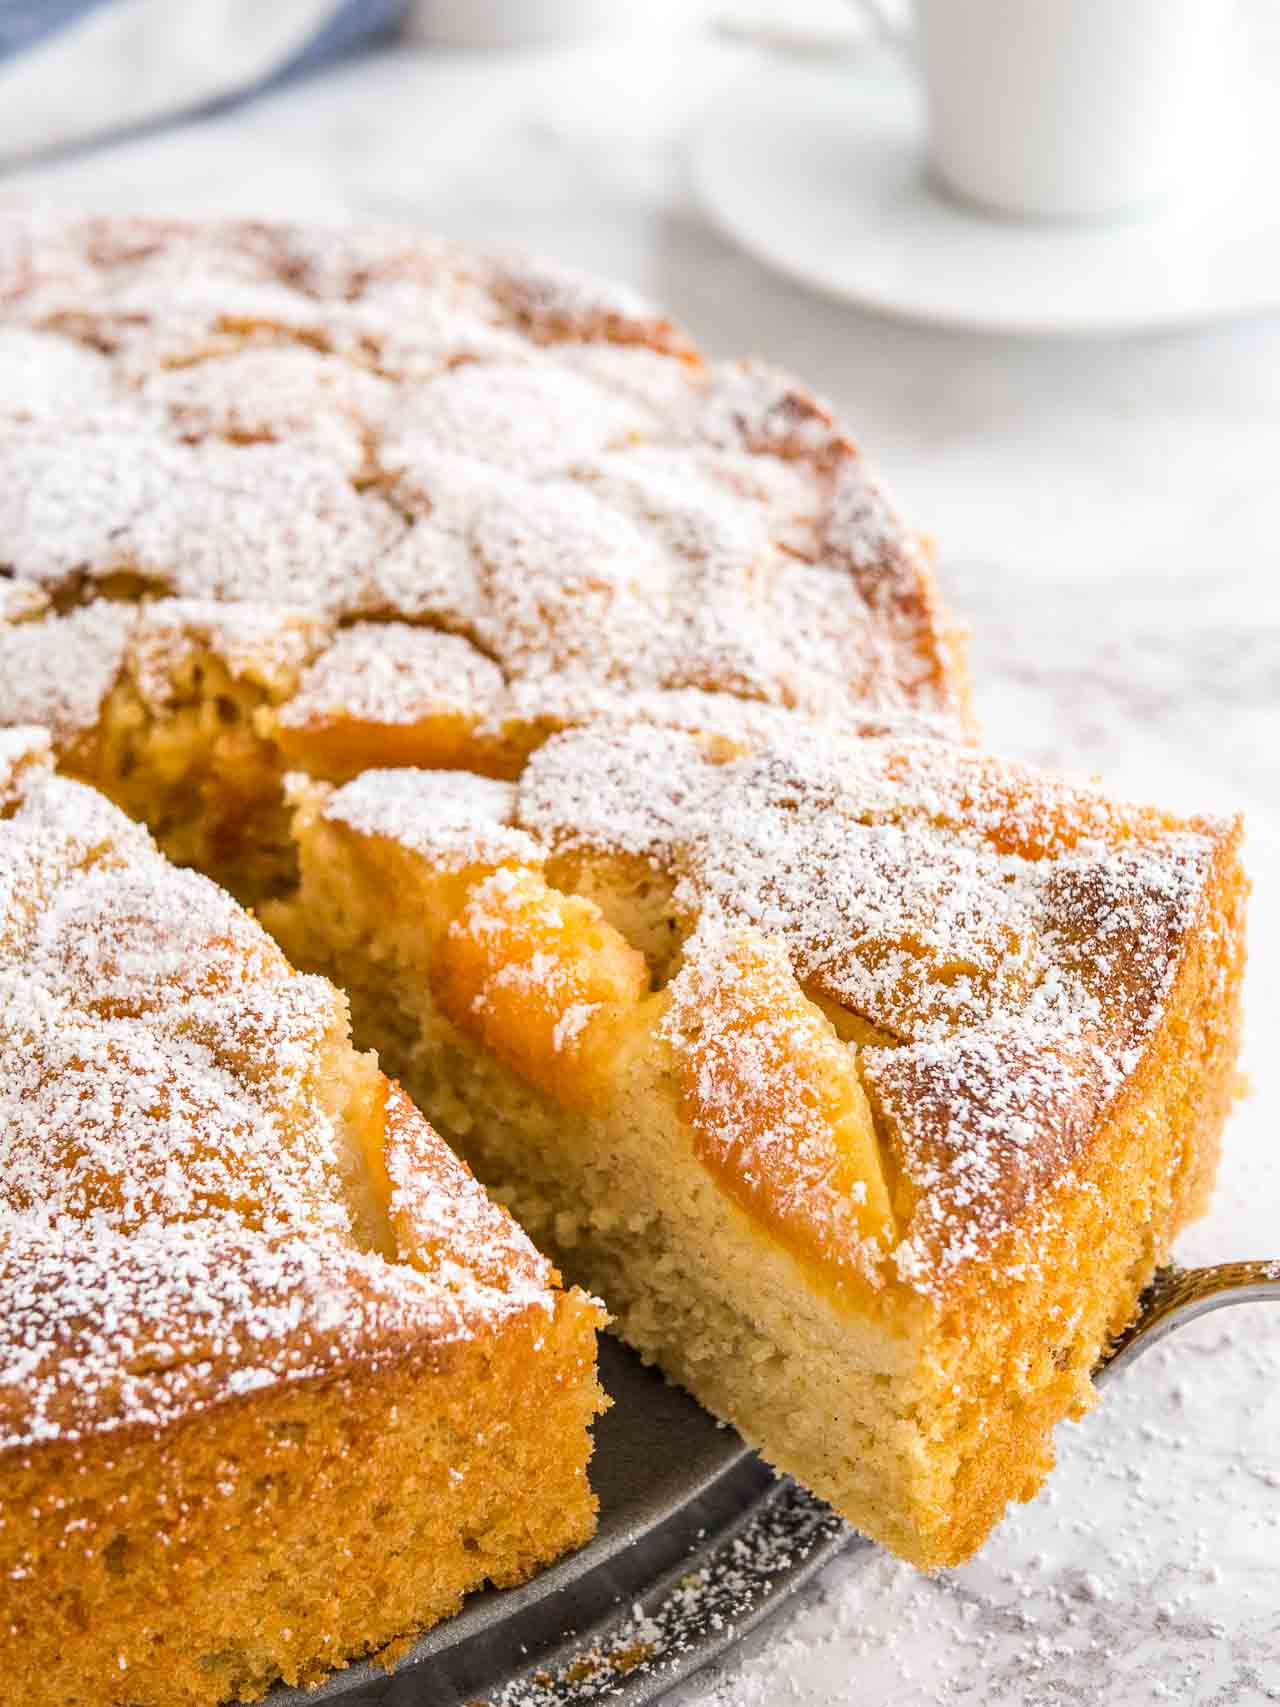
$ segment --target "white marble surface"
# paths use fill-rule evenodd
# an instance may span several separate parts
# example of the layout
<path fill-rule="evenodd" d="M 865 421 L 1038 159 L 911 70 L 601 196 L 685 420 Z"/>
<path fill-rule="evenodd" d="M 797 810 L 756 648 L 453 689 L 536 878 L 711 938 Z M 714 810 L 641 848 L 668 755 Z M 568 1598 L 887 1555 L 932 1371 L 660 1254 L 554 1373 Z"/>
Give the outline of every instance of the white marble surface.
<path fill-rule="evenodd" d="M 715 351 L 755 351 L 794 368 L 833 398 L 873 454 L 907 513 L 938 536 L 946 592 L 973 623 L 977 703 L 994 746 L 1083 769 L 1180 806 L 1247 810 L 1256 887 L 1247 1066 L 1253 1091 L 1231 1123 L 1215 1210 L 1183 1243 L 1189 1260 L 1280 1255 L 1280 318 L 1201 334 L 1063 346 L 926 332 L 840 310 L 770 276 L 711 233 L 687 193 L 680 139 L 706 95 L 738 72 L 740 51 L 690 38 L 673 46 L 477 61 L 388 53 L 211 122 L 0 182 L 0 191 L 94 204 L 407 217 L 453 235 L 511 239 L 627 279 L 664 301 Z M 1124 1707 L 1157 1700 L 1219 1705 L 1280 1700 L 1280 1311 L 1257 1305 L 1199 1323 L 1143 1362 L 1084 1424 L 1061 1430 L 1058 1471 L 1039 1501 L 1012 1514 L 972 1566 L 925 1580 L 868 1547 L 851 1551 L 782 1619 L 680 1693 L 682 1704 L 862 1703 Z"/>

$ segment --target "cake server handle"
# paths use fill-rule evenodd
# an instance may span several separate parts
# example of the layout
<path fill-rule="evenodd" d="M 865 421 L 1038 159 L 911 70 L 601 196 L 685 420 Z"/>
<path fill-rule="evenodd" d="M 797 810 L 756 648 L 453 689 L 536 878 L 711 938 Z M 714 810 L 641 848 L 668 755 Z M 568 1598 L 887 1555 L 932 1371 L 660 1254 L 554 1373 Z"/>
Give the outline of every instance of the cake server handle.
<path fill-rule="evenodd" d="M 1142 1296 L 1135 1319 L 1113 1342 L 1092 1374 L 1096 1385 L 1129 1367 L 1137 1358 L 1185 1323 L 1212 1311 L 1232 1305 L 1268 1300 L 1280 1302 L 1280 1261 L 1248 1261 L 1193 1268 L 1171 1265 L 1158 1269 L 1153 1280 Z"/>

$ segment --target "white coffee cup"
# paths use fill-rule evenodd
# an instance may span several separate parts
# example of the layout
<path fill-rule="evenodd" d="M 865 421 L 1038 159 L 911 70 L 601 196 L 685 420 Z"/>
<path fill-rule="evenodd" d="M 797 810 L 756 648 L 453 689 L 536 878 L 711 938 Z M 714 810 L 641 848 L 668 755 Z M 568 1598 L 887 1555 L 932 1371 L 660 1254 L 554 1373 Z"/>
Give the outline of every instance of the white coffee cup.
<path fill-rule="evenodd" d="M 914 31 L 894 34 L 919 66 L 926 96 L 931 167 L 946 190 L 990 210 L 1015 217 L 1087 221 L 1156 207 L 1194 177 L 1197 163 L 1224 118 L 1230 0 L 914 0 Z M 874 11 L 885 28 L 884 14 L 876 0 L 861 0 Z"/>

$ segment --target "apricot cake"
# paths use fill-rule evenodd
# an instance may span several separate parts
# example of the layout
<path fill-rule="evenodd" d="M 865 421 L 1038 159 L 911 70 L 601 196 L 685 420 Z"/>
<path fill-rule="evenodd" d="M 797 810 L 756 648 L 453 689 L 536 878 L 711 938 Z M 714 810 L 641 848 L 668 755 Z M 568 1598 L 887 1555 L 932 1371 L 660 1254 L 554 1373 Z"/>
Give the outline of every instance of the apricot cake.
<path fill-rule="evenodd" d="M 325 969 L 349 991 L 357 1026 L 543 1247 L 605 1297 L 624 1337 L 865 1532 L 924 1567 L 957 1562 L 975 1550 L 1010 1499 L 1029 1497 L 1048 1470 L 1052 1426 L 1090 1402 L 1090 1373 L 1109 1335 L 1125 1324 L 1178 1228 L 1205 1205 L 1233 1083 L 1245 894 L 1235 823 L 1170 818 L 947 742 L 835 737 L 797 722 L 789 730 L 710 737 L 634 724 L 562 731 L 533 752 L 516 780 L 408 769 L 370 771 L 342 786 L 296 782 L 300 888 L 267 906 L 265 920 L 295 959 Z"/>
<path fill-rule="evenodd" d="M 146 832 L 86 785 L 49 774 L 46 737 L 0 734 L 0 1489 L 0 1662 L 6 1698 L 31 1707 L 167 1707 L 255 1699 L 277 1678 L 309 1681 L 352 1657 L 396 1644 L 459 1606 L 462 1594 L 486 1581 L 514 1583 L 592 1533 L 595 1506 L 586 1478 L 590 1421 L 601 1405 L 593 1352 L 602 1310 L 581 1292 L 560 1290 L 553 1270 L 373 1061 L 350 1047 L 345 999 L 322 979 L 296 973 L 261 928 L 207 878 L 169 866 Z"/>
<path fill-rule="evenodd" d="M 974 752 L 960 646 L 937 601 L 928 544 L 899 521 L 841 425 L 795 381 L 754 363 L 708 364 L 673 325 L 632 295 L 574 275 L 393 231 L 360 233 L 21 214 L 0 215 L 0 724 L 47 728 L 63 775 L 93 783 L 152 831 L 163 851 L 251 901 L 292 958 L 349 989 L 356 1028 L 535 1237 L 605 1298 L 629 1341 L 872 1535 L 925 1566 L 963 1558 L 1045 1472 L 1054 1422 L 1088 1403 L 1090 1365 L 1210 1185 L 1235 1051 L 1244 897 L 1235 824 L 1175 820 Z M 352 1220 L 346 1258 L 386 1286 L 424 1286 L 408 1246 L 371 1246 Z M 218 1686 L 266 1674 L 261 1656 L 203 1634 Z M 412 1525 L 426 1486 L 409 1474 L 402 1504 L 387 1478 L 360 1491 Z M 328 1391 L 318 1379 L 253 1395 L 265 1407 Z M 590 1307 L 557 1293 L 556 1320 L 586 1322 Z"/>
<path fill-rule="evenodd" d="M 942 731 L 964 729 L 965 689 L 955 634 L 940 615 L 927 545 L 899 523 L 844 431 L 796 382 L 756 364 L 707 365 L 678 330 L 631 294 L 586 279 L 393 231 L 352 234 L 243 223 L 214 226 L 9 213 L 0 217 L 0 725 L 35 721 L 53 730 L 63 770 L 94 783 L 148 824 L 169 856 L 212 873 L 248 901 L 289 887 L 294 870 L 280 783 L 287 769 L 341 781 L 372 765 L 457 766 L 508 777 L 551 730 L 606 712 L 703 729 L 748 699 L 765 722 L 784 707 L 844 728 L 893 727 L 905 716 Z"/>

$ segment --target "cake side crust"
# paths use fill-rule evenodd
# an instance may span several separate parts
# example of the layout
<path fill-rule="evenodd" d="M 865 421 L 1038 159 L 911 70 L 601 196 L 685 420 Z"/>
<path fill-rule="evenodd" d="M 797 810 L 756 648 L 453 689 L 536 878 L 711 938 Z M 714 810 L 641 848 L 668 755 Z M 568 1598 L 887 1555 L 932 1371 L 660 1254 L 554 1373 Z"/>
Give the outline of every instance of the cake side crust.
<path fill-rule="evenodd" d="M 1220 1155 L 1223 1128 L 1236 1096 L 1248 882 L 1240 861 L 1241 826 L 1237 823 L 1218 842 L 1198 921 L 1187 942 L 1161 1018 L 1132 1074 L 1088 1137 L 1074 1166 L 991 1250 L 989 1259 L 954 1275 L 929 1330 L 921 1411 L 925 1438 L 945 1437 L 960 1446 L 946 1508 L 923 1526 L 930 1538 L 915 1561 L 927 1565 L 958 1564 L 979 1547 L 1011 1498 L 1030 1499 L 1053 1465 L 1052 1431 L 1060 1419 L 1082 1415 L 1095 1400 L 1090 1375 L 1112 1338 L 1128 1325 L 1156 1268 L 1167 1260 L 1178 1232 L 1206 1209 Z"/>
<path fill-rule="evenodd" d="M 157 1432 L 134 1431 L 9 1450 L 0 1456 L 0 1573 L 9 1585 L 0 1619 L 0 1660 L 16 1694 L 33 1707 L 61 1707 L 69 1699 L 104 1707 L 197 1707 L 261 1697 L 273 1682 L 314 1683 L 330 1669 L 405 1640 L 458 1609 L 463 1595 L 489 1581 L 516 1583 L 592 1534 L 596 1506 L 586 1478 L 590 1423 L 598 1405 L 593 1353 L 598 1311 L 578 1294 L 561 1294 L 552 1317 L 539 1310 L 509 1319 L 493 1332 L 366 1369 L 224 1401 Z"/>

